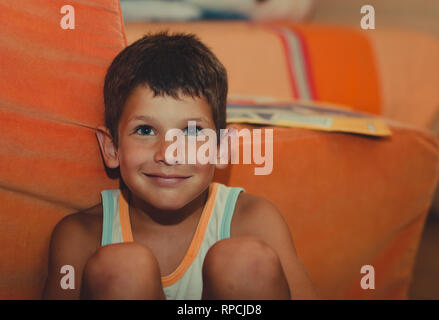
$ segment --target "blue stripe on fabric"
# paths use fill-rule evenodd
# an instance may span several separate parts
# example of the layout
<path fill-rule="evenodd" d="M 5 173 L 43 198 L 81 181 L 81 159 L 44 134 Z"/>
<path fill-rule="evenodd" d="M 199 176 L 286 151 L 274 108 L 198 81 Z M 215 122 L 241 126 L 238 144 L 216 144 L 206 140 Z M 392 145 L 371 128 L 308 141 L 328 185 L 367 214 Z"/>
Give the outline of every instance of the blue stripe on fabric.
<path fill-rule="evenodd" d="M 290 59 L 294 62 L 293 65 L 295 68 L 292 75 L 296 75 L 295 80 L 298 91 L 298 98 L 306 100 L 312 100 L 311 91 L 309 87 L 309 80 L 307 75 L 307 71 L 305 65 L 307 63 L 303 55 L 303 48 L 301 43 L 297 35 L 292 31 L 286 28 L 282 28 L 282 32 L 283 32 L 290 45 Z"/>
<path fill-rule="evenodd" d="M 292 63 L 291 66 L 295 69 L 290 71 L 294 79 L 292 80 L 296 83 L 296 88 L 298 92 L 296 92 L 297 98 L 305 100 L 312 100 L 312 97 L 310 85 L 307 73 L 306 64 L 307 62 L 304 56 L 304 49 L 300 40 L 297 34 L 293 31 L 287 28 L 278 28 L 284 37 L 287 41 L 290 49 L 290 56 L 288 57 Z"/>
<path fill-rule="evenodd" d="M 230 227 L 237 199 L 240 193 L 240 192 L 245 191 L 241 188 L 231 188 L 231 189 L 227 198 L 224 211 L 221 227 L 220 238 L 220 240 L 230 238 Z"/>
<path fill-rule="evenodd" d="M 107 245 L 112 243 L 112 236 L 113 214 L 113 190 L 103 190 L 101 193 L 102 197 L 103 213 L 103 230 L 101 244 L 103 246 Z"/>

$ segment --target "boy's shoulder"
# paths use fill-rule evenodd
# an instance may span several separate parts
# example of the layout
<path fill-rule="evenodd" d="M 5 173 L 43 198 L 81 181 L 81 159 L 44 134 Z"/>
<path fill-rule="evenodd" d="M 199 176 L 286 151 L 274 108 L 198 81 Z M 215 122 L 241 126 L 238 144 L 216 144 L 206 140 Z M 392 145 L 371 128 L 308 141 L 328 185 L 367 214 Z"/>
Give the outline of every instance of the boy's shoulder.
<path fill-rule="evenodd" d="M 102 203 L 94 206 L 77 212 L 66 216 L 58 222 L 53 232 L 53 236 L 61 240 L 66 239 L 64 240 L 75 242 L 77 241 L 82 244 L 87 245 L 91 245 L 94 247 L 99 244 L 102 231 Z"/>
<path fill-rule="evenodd" d="M 102 204 L 100 203 L 92 207 L 75 212 L 64 217 L 59 223 L 66 225 L 76 225 L 77 227 L 81 227 L 85 229 L 90 229 L 97 226 L 96 225 L 102 222 Z"/>
<path fill-rule="evenodd" d="M 269 200 L 263 197 L 242 191 L 236 203 L 231 226 L 231 236 L 235 236 L 258 235 L 268 228 L 273 228 L 275 229 L 288 227 L 282 214 L 276 206 Z"/>

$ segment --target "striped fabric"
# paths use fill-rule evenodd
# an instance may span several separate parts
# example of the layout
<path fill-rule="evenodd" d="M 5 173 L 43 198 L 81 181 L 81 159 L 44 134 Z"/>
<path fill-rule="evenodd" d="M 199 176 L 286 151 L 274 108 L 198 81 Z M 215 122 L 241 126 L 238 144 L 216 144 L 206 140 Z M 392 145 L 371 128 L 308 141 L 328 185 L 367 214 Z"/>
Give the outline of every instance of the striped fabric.
<path fill-rule="evenodd" d="M 197 300 L 201 299 L 202 290 L 203 286 L 202 281 L 202 267 L 205 255 L 211 246 L 219 240 L 230 238 L 230 227 L 237 199 L 240 193 L 244 189 L 230 187 L 217 183 L 210 183 L 208 198 L 200 218 L 195 234 L 183 259 L 178 266 L 172 273 L 161 278 L 164 291 L 167 299 L 172 300 L 190 299 Z M 105 190 L 101 191 L 103 207 L 103 219 L 102 246 L 116 243 L 129 242 L 134 241 L 131 229 L 128 204 L 123 194 L 119 189 L 113 190 Z"/>
<path fill-rule="evenodd" d="M 292 90 L 292 98 L 300 100 L 317 100 L 316 90 L 313 82 L 312 73 L 309 56 L 308 55 L 306 44 L 302 35 L 298 31 L 283 26 L 267 25 L 267 29 L 270 30 L 278 35 L 284 47 Z"/>

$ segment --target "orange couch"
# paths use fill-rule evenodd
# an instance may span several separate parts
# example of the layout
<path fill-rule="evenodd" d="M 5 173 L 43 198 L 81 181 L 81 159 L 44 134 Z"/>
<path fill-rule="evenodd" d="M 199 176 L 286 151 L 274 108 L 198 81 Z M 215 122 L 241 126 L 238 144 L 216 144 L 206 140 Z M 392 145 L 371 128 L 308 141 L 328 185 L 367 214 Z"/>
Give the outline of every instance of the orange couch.
<path fill-rule="evenodd" d="M 430 129 L 439 113 L 439 92 L 436 87 L 439 82 L 439 40 L 431 35 L 405 30 L 382 29 L 373 31 L 332 25 L 294 24 L 282 21 L 266 23 L 228 22 L 156 23 L 130 23 L 126 25 L 128 45 L 148 32 L 163 30 L 194 32 L 215 51 L 228 70 L 230 77 L 230 92 L 232 96 L 252 95 L 272 97 L 276 100 L 304 99 L 294 91 L 294 80 L 289 74 L 289 63 L 292 59 L 286 51 L 284 36 L 292 33 L 301 43 L 306 67 L 309 71 L 309 85 L 315 91 L 311 99 L 345 105 L 357 110 L 376 114 L 419 127 Z"/>
<path fill-rule="evenodd" d="M 75 4 L 76 27 L 73 31 L 60 29 L 60 9 L 65 3 L 60 0 L 33 0 L 24 5 L 12 1 L 0 0 L 0 65 L 0 77 L 8 81 L 0 81 L 0 239 L 2 246 L 0 253 L 0 299 L 39 299 L 45 282 L 50 235 L 56 223 L 66 215 L 94 205 L 100 201 L 99 190 L 118 187 L 118 181 L 107 177 L 99 152 L 94 132 L 96 126 L 103 123 L 103 104 L 102 89 L 105 72 L 114 57 L 127 44 L 118 1 L 92 0 Z M 289 224 L 298 252 L 323 298 L 395 299 L 406 298 L 418 244 L 426 215 L 439 174 L 439 142 L 429 131 L 400 123 L 388 121 L 394 134 L 389 138 L 379 139 L 350 134 L 330 133 L 293 128 L 274 128 L 274 170 L 270 176 L 254 176 L 252 166 L 237 165 L 217 172 L 216 181 L 243 186 L 247 191 L 266 196 L 279 206 Z M 225 45 L 214 48 L 229 69 L 231 96 L 268 96 L 286 100 L 294 98 L 291 84 L 292 74 L 287 61 L 278 59 L 276 52 L 282 53 L 281 37 L 271 31 L 266 31 L 265 39 L 256 34 L 248 37 L 248 46 L 258 43 L 268 49 L 262 57 L 249 51 L 227 52 L 234 47 Z M 343 73 L 337 79 L 356 88 L 357 94 L 343 92 L 338 103 L 349 104 L 359 109 L 377 113 L 383 108 L 382 88 L 378 83 L 380 69 L 364 67 L 365 79 L 352 71 Z M 362 290 L 360 286 L 360 267 L 367 264 L 375 266 L 375 290 Z M 326 88 L 323 80 L 315 78 L 313 93 L 323 100 L 339 90 L 332 82 L 333 89 Z M 352 47 L 349 56 L 352 64 L 363 61 L 373 61 L 371 51 L 359 53 Z M 253 25 L 234 30 L 245 37 L 240 40 L 231 36 L 229 40 L 238 46 L 246 37 L 243 29 L 260 28 Z M 308 32 L 314 32 L 313 26 L 298 26 Z M 313 50 L 310 45 L 309 58 L 313 59 Z M 201 37 L 209 43 L 210 34 Z M 229 37 L 230 33 L 221 32 L 223 37 Z M 242 74 L 242 67 L 250 74 Z M 226 55 L 234 58 L 223 59 Z"/>

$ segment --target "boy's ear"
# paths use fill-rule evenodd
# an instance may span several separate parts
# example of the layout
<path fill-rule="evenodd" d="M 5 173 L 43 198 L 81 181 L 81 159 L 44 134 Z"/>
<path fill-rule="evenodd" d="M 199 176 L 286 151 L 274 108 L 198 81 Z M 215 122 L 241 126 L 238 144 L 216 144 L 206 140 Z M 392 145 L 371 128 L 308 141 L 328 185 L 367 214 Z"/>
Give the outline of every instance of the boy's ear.
<path fill-rule="evenodd" d="M 119 167 L 119 162 L 118 151 L 113 139 L 109 131 L 106 127 L 102 126 L 98 126 L 96 129 L 96 134 L 99 144 L 106 166 L 110 168 L 115 168 Z"/>
<path fill-rule="evenodd" d="M 231 155 L 237 150 L 231 150 L 232 146 L 230 142 L 237 134 L 238 128 L 233 124 L 225 126 L 227 130 L 222 133 L 220 137 L 220 143 L 217 150 L 217 158 L 216 169 L 222 169 L 226 168 L 231 161 Z"/>

